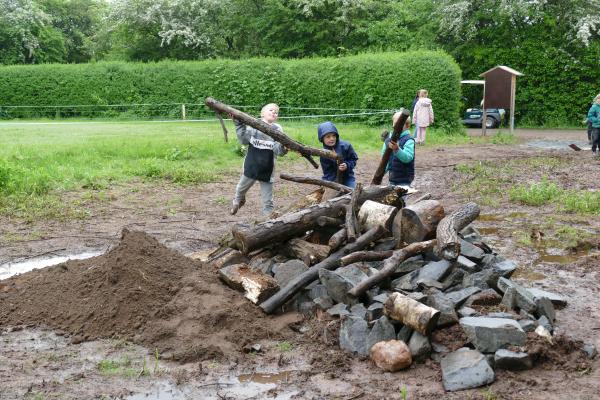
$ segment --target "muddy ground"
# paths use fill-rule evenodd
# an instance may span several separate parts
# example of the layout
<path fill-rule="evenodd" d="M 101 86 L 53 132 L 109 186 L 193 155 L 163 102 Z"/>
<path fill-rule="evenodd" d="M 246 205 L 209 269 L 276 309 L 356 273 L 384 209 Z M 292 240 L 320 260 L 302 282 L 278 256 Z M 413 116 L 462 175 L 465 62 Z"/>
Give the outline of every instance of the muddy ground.
<path fill-rule="evenodd" d="M 303 320 L 298 314 L 268 319 L 235 293 L 223 287 L 201 263 L 182 256 L 201 257 L 213 248 L 216 240 L 236 222 L 252 222 L 258 214 L 260 200 L 256 189 L 251 190 L 247 203 L 235 217 L 227 213 L 238 174 L 229 174 L 220 182 L 191 187 L 141 182 L 110 188 L 99 199 L 85 204 L 91 217 L 84 221 L 42 221 L 30 223 L 0 217 L 0 264 L 89 251 L 110 252 L 94 259 L 74 261 L 0 282 L 0 399 L 198 399 L 294 398 L 299 399 L 401 399 L 405 389 L 409 399 L 446 398 L 520 399 L 594 399 L 600 392 L 600 360 L 572 365 L 558 355 L 529 372 L 498 372 L 496 381 L 491 387 L 450 394 L 443 391 L 439 366 L 431 361 L 398 373 L 382 373 L 368 361 L 347 356 L 335 346 L 337 324 L 320 315 L 318 320 Z M 558 312 L 558 331 L 600 348 L 600 284 L 600 258 L 597 239 L 600 232 L 600 218 L 562 214 L 555 206 L 533 207 L 511 202 L 501 192 L 490 203 L 490 195 L 468 190 L 470 176 L 456 166 L 485 160 L 500 166 L 510 161 L 551 157 L 560 161 L 553 169 L 526 166 L 512 177 L 517 184 L 530 184 L 545 176 L 566 188 L 599 190 L 600 161 L 592 159 L 590 152 L 573 152 L 563 142 L 584 140 L 584 131 L 517 131 L 522 142 L 515 145 L 467 145 L 417 149 L 417 189 L 440 200 L 448 211 L 471 199 L 482 204 L 482 216 L 474 223 L 498 252 L 521 263 L 514 280 L 559 293 L 568 298 L 568 306 Z M 543 239 L 564 225 L 589 233 L 585 240 L 569 250 Z M 278 209 L 311 191 L 309 187 L 278 181 L 275 188 Z M 378 160 L 374 157 L 362 157 L 356 170 L 358 181 L 368 182 Z M 303 160 L 291 163 L 284 160 L 278 164 L 279 171 L 316 175 Z M 260 353 L 245 353 L 244 345 L 261 344 Z M 80 199 L 81 193 L 68 193 L 65 201 Z M 557 142 L 559 150 L 538 142 L 542 140 Z M 153 265 L 153 261 L 167 257 L 169 264 Z M 136 257 L 125 251 L 128 246 L 137 248 Z M 68 303 L 77 293 L 84 302 Z M 523 241 L 523 233 L 541 241 Z M 133 233 L 121 240 L 124 227 Z M 152 237 L 174 251 L 162 248 Z M 6 309 L 7 297 L 14 310 Z"/>

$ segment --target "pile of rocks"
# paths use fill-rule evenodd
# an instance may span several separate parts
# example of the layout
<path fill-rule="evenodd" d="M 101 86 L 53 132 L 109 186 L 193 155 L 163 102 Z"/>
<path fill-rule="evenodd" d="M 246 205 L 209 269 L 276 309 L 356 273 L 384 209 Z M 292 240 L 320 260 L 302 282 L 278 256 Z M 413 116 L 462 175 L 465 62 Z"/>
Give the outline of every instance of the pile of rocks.
<path fill-rule="evenodd" d="M 393 272 L 358 296 L 352 295 L 352 289 L 381 272 L 389 258 L 373 261 L 362 261 L 336 267 L 319 268 L 331 255 L 333 250 L 321 244 L 313 244 L 309 256 L 293 249 L 301 247 L 292 239 L 250 256 L 234 250 L 212 263 L 227 284 L 245 292 L 247 297 L 256 304 L 262 304 L 283 288 L 298 287 L 279 310 L 283 311 L 296 310 L 308 315 L 324 313 L 341 320 L 339 342 L 340 348 L 361 356 L 369 356 L 383 370 L 394 371 L 410 366 L 413 361 L 422 361 L 431 358 L 441 364 L 444 388 L 450 391 L 466 389 L 488 384 L 495 380 L 494 368 L 517 370 L 533 368 L 534 360 L 524 351 L 528 333 L 533 332 L 551 342 L 557 307 L 566 305 L 566 301 L 558 295 L 537 289 L 523 287 L 509 279 L 519 265 L 514 261 L 505 259 L 486 244 L 478 231 L 469 224 L 457 232 L 459 254 L 445 260 L 441 251 L 432 247 L 395 265 Z M 436 332 L 454 325 L 460 326 L 469 348 L 464 347 L 454 351 L 432 339 Z M 375 240 L 371 245 L 373 252 L 392 251 L 408 244 L 399 239 L 409 236 L 401 232 L 391 237 Z M 312 271 L 315 279 L 304 287 L 298 282 Z"/>

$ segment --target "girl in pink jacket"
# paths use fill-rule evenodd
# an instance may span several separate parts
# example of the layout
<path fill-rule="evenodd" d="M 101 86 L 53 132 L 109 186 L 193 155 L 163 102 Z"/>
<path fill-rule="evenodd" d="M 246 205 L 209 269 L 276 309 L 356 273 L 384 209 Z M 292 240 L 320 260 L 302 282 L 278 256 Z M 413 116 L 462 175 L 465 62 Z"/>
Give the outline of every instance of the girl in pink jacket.
<path fill-rule="evenodd" d="M 419 99 L 416 104 L 414 110 L 413 117 L 413 121 L 417 129 L 416 140 L 415 140 L 417 144 L 422 144 L 425 142 L 426 132 L 427 127 L 434 122 L 434 115 L 432 107 L 432 101 L 428 98 L 428 94 L 427 90 L 422 89 L 419 94 Z"/>

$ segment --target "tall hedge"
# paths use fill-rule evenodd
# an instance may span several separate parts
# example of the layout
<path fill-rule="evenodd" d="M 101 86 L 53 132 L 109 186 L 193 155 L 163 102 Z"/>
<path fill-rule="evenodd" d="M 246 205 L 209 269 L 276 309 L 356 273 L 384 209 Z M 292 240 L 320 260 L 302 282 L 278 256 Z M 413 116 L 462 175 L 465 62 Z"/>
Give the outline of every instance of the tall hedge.
<path fill-rule="evenodd" d="M 166 61 L 154 63 L 135 63 L 117 62 L 70 65 L 53 64 L 34 66 L 8 66 L 0 68 L 0 116 L 3 106 L 96 105 L 142 103 L 160 104 L 165 103 L 200 103 L 207 95 L 232 105 L 259 105 L 274 101 L 282 106 L 381 109 L 393 109 L 410 106 L 416 90 L 426 87 L 433 102 L 437 125 L 455 125 L 458 119 L 461 70 L 452 58 L 442 51 L 399 52 L 365 54 L 340 58 L 314 58 L 294 60 L 259 58 L 239 61 L 229 60 L 213 60 L 196 62 L 178 61 Z M 58 111 L 62 117 L 66 113 L 85 116 L 85 109 L 78 108 L 76 112 L 65 108 Z M 28 110 L 27 117 L 44 116 L 41 109 Z M 4 107 L 4 118 L 14 117 L 14 110 Z M 150 113 L 149 109 L 137 109 L 136 113 Z M 282 115 L 295 112 L 284 108 Z"/>

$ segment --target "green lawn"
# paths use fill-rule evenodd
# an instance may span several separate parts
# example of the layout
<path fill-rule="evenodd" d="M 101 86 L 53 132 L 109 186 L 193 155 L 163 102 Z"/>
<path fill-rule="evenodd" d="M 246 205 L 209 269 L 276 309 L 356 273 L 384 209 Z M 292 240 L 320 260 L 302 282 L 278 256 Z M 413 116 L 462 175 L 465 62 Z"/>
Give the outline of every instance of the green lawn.
<path fill-rule="evenodd" d="M 33 123 L 23 124 L 0 123 L 0 213 L 12 215 L 27 214 L 27 209 L 44 207 L 64 191 L 87 189 L 95 190 L 107 188 L 112 184 L 125 182 L 135 179 L 166 181 L 181 184 L 195 184 L 217 181 L 225 174 L 237 174 L 242 163 L 242 157 L 232 123 L 227 121 L 230 143 L 224 143 L 222 130 L 217 122 L 186 122 L 164 123 L 130 122 Z M 380 134 L 382 128 L 358 123 L 339 123 L 338 127 L 342 138 L 351 142 L 360 156 L 378 153 L 381 147 Z M 431 128 L 428 133 L 428 145 L 457 144 L 487 141 L 498 142 L 513 142 L 514 138 L 506 136 L 491 138 L 468 138 L 463 131 L 450 135 Z M 283 121 L 284 131 L 292 137 L 308 145 L 319 146 L 316 136 L 316 127 L 319 121 Z M 284 157 L 283 162 L 294 162 L 300 158 L 297 154 Z"/>

